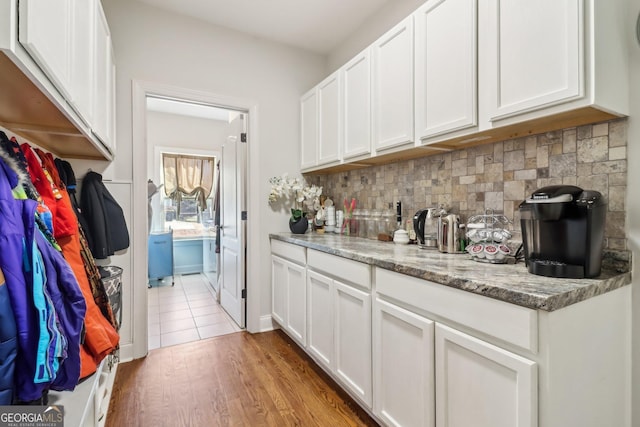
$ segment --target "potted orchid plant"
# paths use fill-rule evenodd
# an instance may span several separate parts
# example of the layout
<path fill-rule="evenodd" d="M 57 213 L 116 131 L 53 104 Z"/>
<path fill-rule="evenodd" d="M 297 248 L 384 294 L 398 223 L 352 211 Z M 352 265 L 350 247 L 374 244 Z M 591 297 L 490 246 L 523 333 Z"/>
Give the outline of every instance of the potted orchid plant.
<path fill-rule="evenodd" d="M 286 173 L 281 176 L 276 177 L 272 177 L 269 181 L 271 185 L 271 190 L 269 196 L 269 204 L 274 204 L 278 201 L 291 205 L 290 207 L 291 215 L 289 225 L 291 231 L 298 234 L 302 234 L 307 231 L 308 223 L 305 214 L 313 209 L 313 207 L 319 203 L 319 199 L 322 192 L 322 188 L 315 185 L 308 185 L 303 178 L 293 177 L 289 177 Z"/>

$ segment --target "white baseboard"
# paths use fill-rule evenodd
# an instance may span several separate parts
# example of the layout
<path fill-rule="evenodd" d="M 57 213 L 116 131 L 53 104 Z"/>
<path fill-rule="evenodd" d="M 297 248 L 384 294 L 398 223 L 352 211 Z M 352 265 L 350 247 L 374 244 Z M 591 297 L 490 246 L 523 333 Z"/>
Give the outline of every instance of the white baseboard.
<path fill-rule="evenodd" d="M 275 329 L 277 329 L 280 327 L 273 320 L 271 316 L 271 315 L 260 316 L 260 327 L 259 332 L 264 332 L 271 331 Z"/>

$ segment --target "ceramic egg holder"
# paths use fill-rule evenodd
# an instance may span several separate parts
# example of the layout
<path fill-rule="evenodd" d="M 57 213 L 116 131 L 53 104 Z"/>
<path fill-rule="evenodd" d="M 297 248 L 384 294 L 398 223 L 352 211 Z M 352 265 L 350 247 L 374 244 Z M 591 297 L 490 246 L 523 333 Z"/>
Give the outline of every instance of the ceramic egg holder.
<path fill-rule="evenodd" d="M 474 261 L 486 263 L 499 264 L 509 263 L 512 258 L 510 249 L 506 243 L 511 238 L 511 234 L 507 228 L 511 221 L 503 215 L 499 214 L 494 214 L 492 210 L 488 210 L 482 215 L 476 215 L 469 218 L 466 228 L 467 230 L 466 237 L 470 242 L 466 248 L 466 250 L 471 256 Z"/>

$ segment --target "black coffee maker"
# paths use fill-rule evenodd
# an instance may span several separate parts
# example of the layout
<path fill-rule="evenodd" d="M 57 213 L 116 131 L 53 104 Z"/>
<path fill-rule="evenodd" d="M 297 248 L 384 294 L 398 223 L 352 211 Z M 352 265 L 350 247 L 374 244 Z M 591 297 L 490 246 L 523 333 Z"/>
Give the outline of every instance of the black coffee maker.
<path fill-rule="evenodd" d="M 600 275 L 605 225 L 605 220 L 607 207 L 600 193 L 596 191 L 584 190 L 576 186 L 562 185 L 543 187 L 536 191 L 519 206 L 525 261 L 529 272 L 538 275 L 562 278 L 591 278 Z"/>

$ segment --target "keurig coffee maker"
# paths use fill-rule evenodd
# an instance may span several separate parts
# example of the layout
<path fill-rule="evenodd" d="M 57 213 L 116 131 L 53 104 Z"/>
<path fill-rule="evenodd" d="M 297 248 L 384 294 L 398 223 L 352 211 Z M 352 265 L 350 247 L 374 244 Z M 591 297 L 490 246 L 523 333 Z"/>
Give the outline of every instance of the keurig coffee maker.
<path fill-rule="evenodd" d="M 600 275 L 606 212 L 606 205 L 600 192 L 585 190 L 575 186 L 558 185 L 541 188 L 519 205 L 525 261 L 529 272 L 537 275 L 567 278 L 591 278 Z"/>

